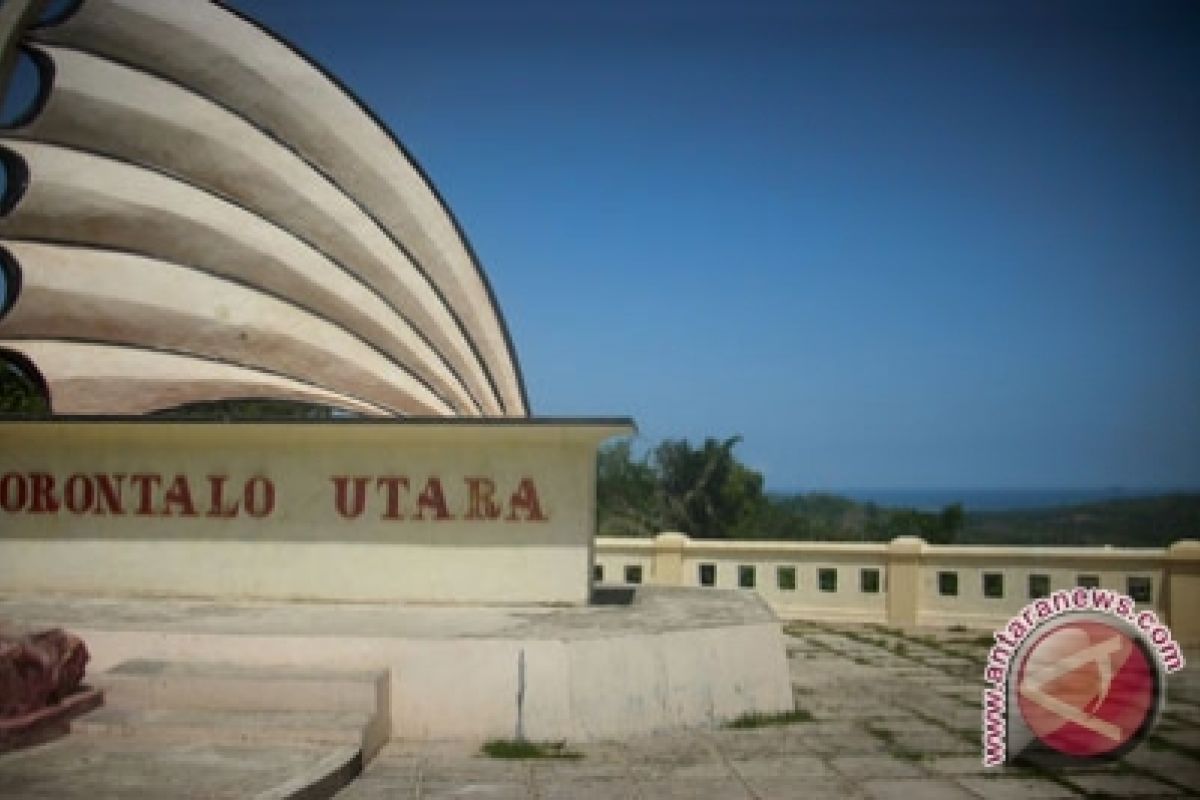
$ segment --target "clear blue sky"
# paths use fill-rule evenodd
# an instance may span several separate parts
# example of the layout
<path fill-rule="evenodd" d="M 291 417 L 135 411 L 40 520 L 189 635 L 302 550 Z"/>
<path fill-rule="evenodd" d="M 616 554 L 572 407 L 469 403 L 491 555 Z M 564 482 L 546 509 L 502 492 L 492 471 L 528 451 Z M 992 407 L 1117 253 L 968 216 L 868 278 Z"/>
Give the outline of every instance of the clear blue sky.
<path fill-rule="evenodd" d="M 299 45 L 347 83 L 390 125 L 431 176 L 462 223 L 498 293 L 537 414 L 630 414 L 646 438 L 744 435 L 740 453 L 775 488 L 1200 486 L 1200 4 L 1193 2 L 705 2 L 521 2 L 328 2 L 324 0 L 234 0 L 236 6 Z"/>

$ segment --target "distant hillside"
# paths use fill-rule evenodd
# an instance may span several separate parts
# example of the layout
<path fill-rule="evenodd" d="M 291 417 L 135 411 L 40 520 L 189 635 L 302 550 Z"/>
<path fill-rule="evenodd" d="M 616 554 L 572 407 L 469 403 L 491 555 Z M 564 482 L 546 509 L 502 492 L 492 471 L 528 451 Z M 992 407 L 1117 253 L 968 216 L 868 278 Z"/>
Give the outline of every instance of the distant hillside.
<path fill-rule="evenodd" d="M 1160 546 L 1185 538 L 1200 538 L 1200 490 L 1121 497 L 1121 489 L 1073 490 L 895 490 L 848 497 L 841 493 L 819 492 L 786 493 L 765 491 L 763 475 L 741 463 L 734 452 L 740 436 L 721 440 L 709 437 L 700 444 L 668 439 L 638 458 L 627 439 L 601 448 L 597 460 L 597 529 L 602 535 L 647 536 L 664 531 L 682 531 L 696 538 L 813 541 L 889 541 L 900 536 L 918 536 L 932 544 L 956 543 Z"/>
<path fill-rule="evenodd" d="M 946 514 L 956 506 L 947 507 L 939 514 L 925 513 L 904 508 L 863 503 L 828 493 L 770 495 L 770 514 L 761 515 L 757 523 L 737 535 L 741 538 L 849 541 L 886 541 L 898 535 L 919 535 L 932 542 L 945 541 L 968 544 L 1103 545 L 1138 547 L 1160 547 L 1184 538 L 1200 538 L 1200 493 L 1174 493 L 1148 497 L 1101 501 L 1060 507 L 995 511 L 973 511 L 968 508 L 957 526 Z"/>
<path fill-rule="evenodd" d="M 967 513 L 965 525 L 957 540 L 962 543 L 1093 545 L 1136 546 L 1151 547 L 1164 546 L 1183 538 L 1200 538 L 1200 493 L 1177 493 L 1153 497 L 1090 503 L 1059 508 Z"/>

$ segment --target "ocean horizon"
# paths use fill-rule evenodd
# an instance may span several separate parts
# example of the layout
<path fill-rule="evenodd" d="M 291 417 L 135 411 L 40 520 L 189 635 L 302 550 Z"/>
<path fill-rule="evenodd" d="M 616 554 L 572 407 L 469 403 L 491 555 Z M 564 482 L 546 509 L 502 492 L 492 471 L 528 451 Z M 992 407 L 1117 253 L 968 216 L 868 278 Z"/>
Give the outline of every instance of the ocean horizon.
<path fill-rule="evenodd" d="M 913 508 L 922 511 L 936 511 L 954 503 L 961 503 L 966 511 L 1002 511 L 1026 509 L 1041 509 L 1115 500 L 1151 497 L 1180 492 L 1200 492 L 1198 488 L 1169 487 L 1165 488 L 1142 488 L 1111 487 L 1107 488 L 1057 488 L 1013 489 L 961 488 L 924 488 L 902 489 L 860 488 L 811 489 L 797 490 L 804 494 L 818 493 L 839 495 L 863 503 L 870 502 L 882 507 Z"/>

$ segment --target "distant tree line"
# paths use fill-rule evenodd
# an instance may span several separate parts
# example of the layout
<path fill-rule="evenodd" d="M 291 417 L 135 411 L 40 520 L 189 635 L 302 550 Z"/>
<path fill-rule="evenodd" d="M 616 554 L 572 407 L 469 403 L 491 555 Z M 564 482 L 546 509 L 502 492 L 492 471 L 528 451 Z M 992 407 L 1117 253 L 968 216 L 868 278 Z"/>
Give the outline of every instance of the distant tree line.
<path fill-rule="evenodd" d="M 1055 544 L 1078 546 L 1164 547 L 1182 539 L 1200 539 L 1200 493 L 1193 491 L 1175 491 L 1155 495 L 1111 500 L 1050 508 L 979 512 L 969 514 L 966 527 L 960 539 L 964 544 L 1010 544 L 1014 545 Z"/>
<path fill-rule="evenodd" d="M 598 530 L 603 535 L 638 536 L 678 530 L 696 538 L 848 541 L 887 541 L 902 535 L 918 536 L 931 543 L 1164 547 L 1180 539 L 1200 539 L 1200 493 L 1183 491 L 1053 508 L 966 512 L 958 502 L 933 513 L 907 508 L 883 507 L 828 493 L 779 493 L 765 491 L 763 475 L 740 462 L 734 452 L 740 437 L 721 440 L 710 438 L 698 446 L 684 440 L 667 439 L 637 458 L 628 439 L 602 448 L 598 456 Z"/>
<path fill-rule="evenodd" d="M 888 509 L 822 493 L 788 495 L 765 492 L 763 475 L 741 463 L 733 452 L 741 437 L 720 440 L 710 437 L 697 447 L 685 440 L 666 439 L 641 457 L 634 457 L 629 439 L 602 448 L 598 456 L 597 506 L 599 531 L 605 535 L 647 535 L 676 530 L 697 538 L 884 541 L 903 535 L 919 536 L 932 543 L 952 543 L 963 527 L 965 516 L 961 504 L 948 505 L 938 514 L 909 509 Z"/>

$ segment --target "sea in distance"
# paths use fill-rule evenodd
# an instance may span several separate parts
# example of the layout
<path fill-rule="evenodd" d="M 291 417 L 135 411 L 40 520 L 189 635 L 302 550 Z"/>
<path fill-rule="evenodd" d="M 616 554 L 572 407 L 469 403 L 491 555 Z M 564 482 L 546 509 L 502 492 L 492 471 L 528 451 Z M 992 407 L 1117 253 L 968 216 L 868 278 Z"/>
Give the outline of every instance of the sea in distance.
<path fill-rule="evenodd" d="M 861 503 L 870 502 L 882 507 L 913 508 L 922 511 L 936 511 L 954 503 L 961 503 L 966 511 L 1002 511 L 1024 509 L 1038 509 L 1069 506 L 1113 500 L 1152 497 L 1174 492 L 1196 492 L 1198 489 L 1142 489 L 1113 487 L 1115 488 L 1035 489 L 867 489 L 860 488 L 823 490 L 819 492 L 843 496 Z"/>

